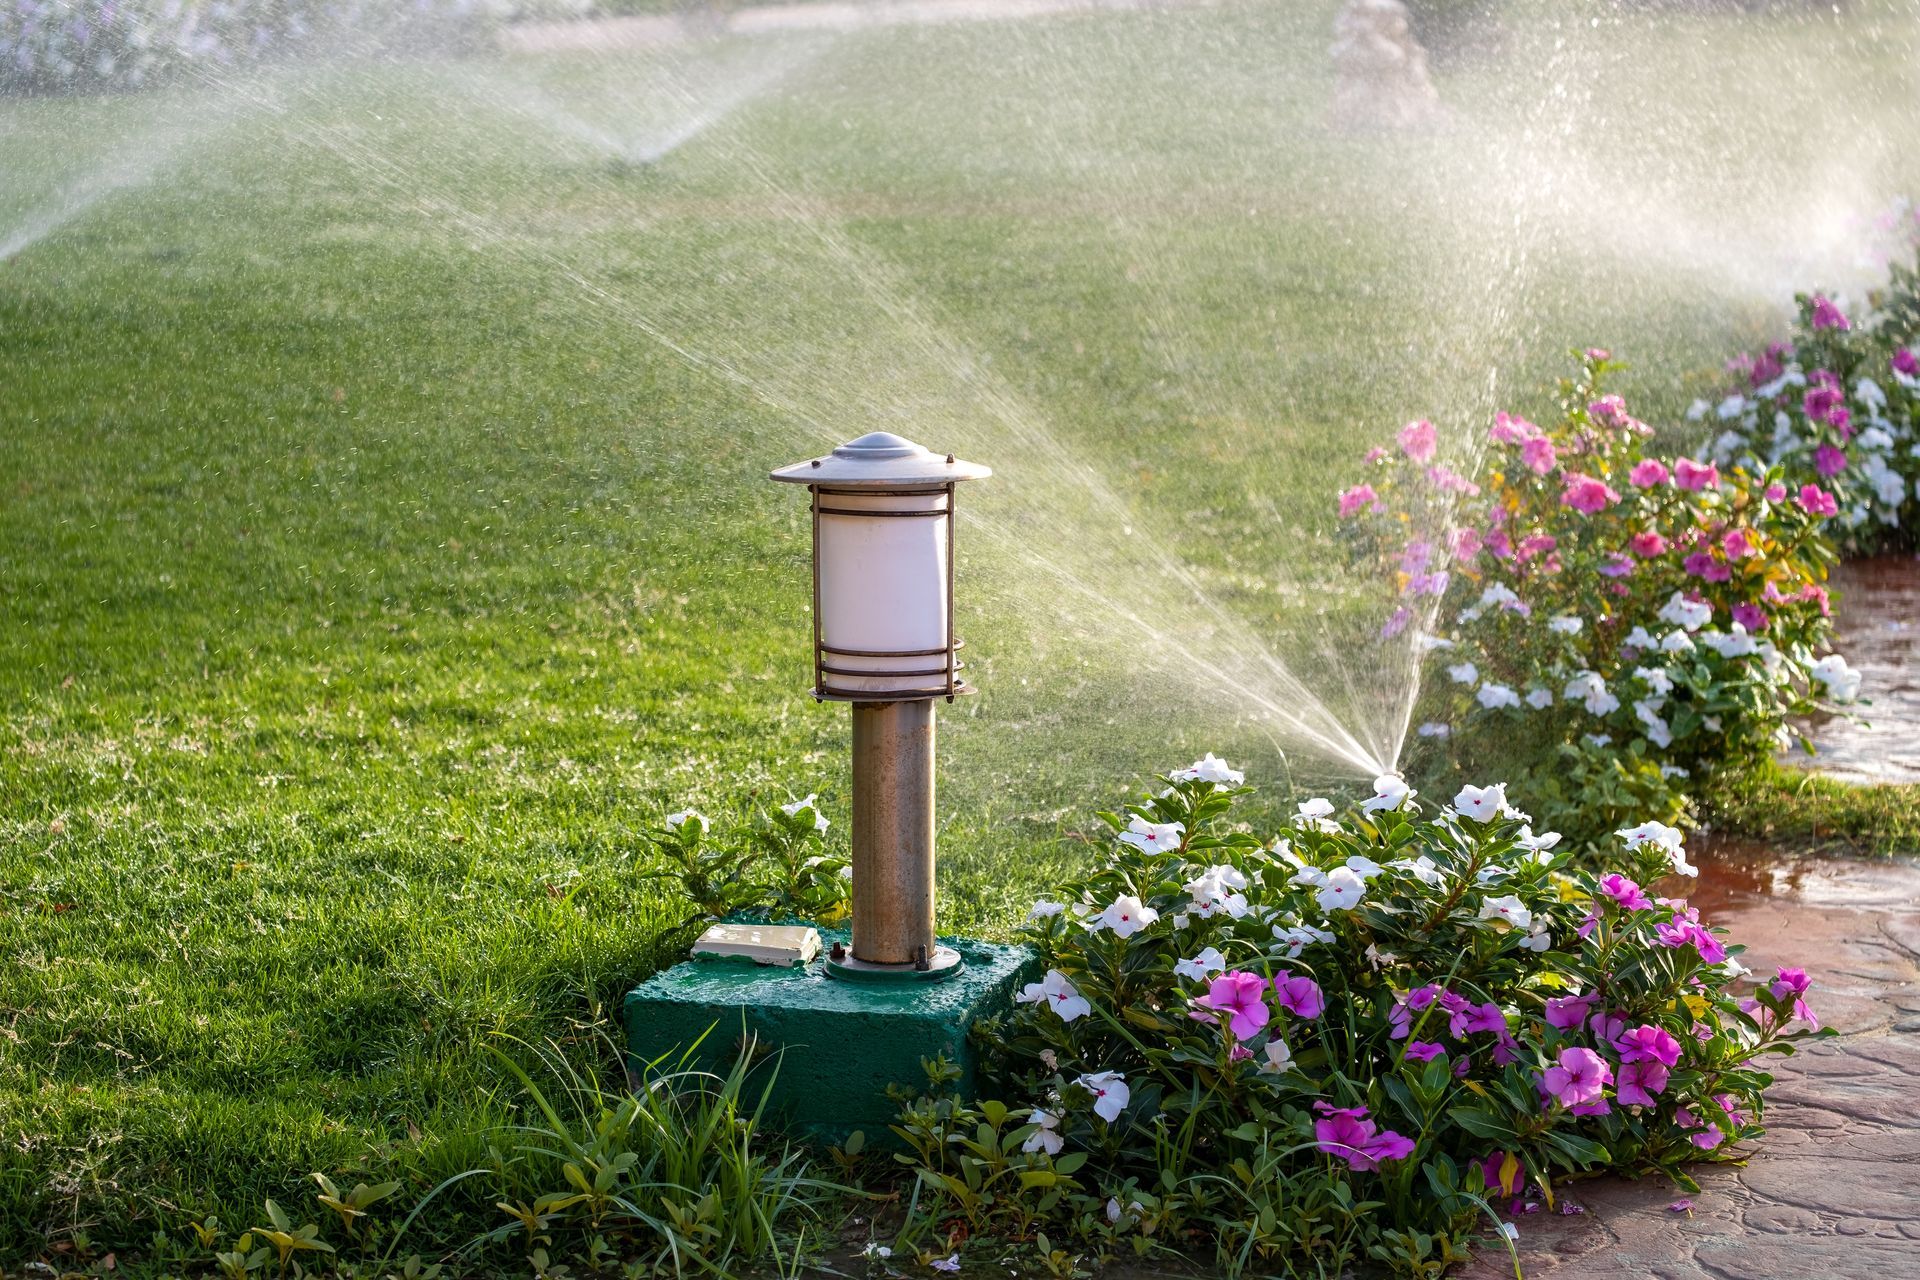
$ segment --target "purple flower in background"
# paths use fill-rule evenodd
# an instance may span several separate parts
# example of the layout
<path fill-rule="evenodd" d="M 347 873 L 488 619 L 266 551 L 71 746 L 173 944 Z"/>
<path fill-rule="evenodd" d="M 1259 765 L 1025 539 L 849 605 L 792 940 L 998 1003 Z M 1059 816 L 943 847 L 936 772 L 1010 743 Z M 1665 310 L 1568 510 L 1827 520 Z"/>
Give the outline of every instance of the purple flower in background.
<path fill-rule="evenodd" d="M 1890 360 L 1890 367 L 1895 373 L 1909 377 L 1920 376 L 1920 357 L 1909 347 L 1901 347 L 1895 351 Z"/>
<path fill-rule="evenodd" d="M 1438 1042 L 1410 1041 L 1403 1054 L 1406 1058 L 1413 1061 L 1426 1062 L 1446 1054 L 1446 1047 Z"/>
<path fill-rule="evenodd" d="M 1424 464 L 1432 460 L 1437 450 L 1437 430 L 1432 422 L 1427 420 L 1418 420 L 1406 424 L 1398 434 L 1398 441 L 1405 456 L 1416 464 Z"/>
<path fill-rule="evenodd" d="M 1680 1053 L 1680 1045 L 1676 1038 L 1664 1029 L 1651 1024 L 1644 1024 L 1614 1038 L 1613 1045 L 1620 1052 L 1623 1063 L 1642 1061 L 1655 1061 L 1668 1068 L 1676 1066 Z"/>
<path fill-rule="evenodd" d="M 1590 1014 L 1598 998 L 1592 995 L 1549 998 L 1545 1007 L 1545 1020 L 1549 1026 L 1562 1031 L 1577 1030 Z"/>
<path fill-rule="evenodd" d="M 1812 301 L 1811 325 L 1816 330 L 1833 328 L 1848 332 L 1851 327 L 1849 319 L 1834 303 L 1822 294 L 1815 294 Z"/>
<path fill-rule="evenodd" d="M 1830 478 L 1845 470 L 1848 464 L 1847 456 L 1842 450 L 1831 444 L 1823 443 L 1816 448 L 1814 458 L 1816 471 L 1822 476 Z"/>
<path fill-rule="evenodd" d="M 1573 1107 L 1599 1100 L 1603 1094 L 1604 1086 L 1612 1081 L 1612 1073 L 1605 1060 L 1592 1050 L 1579 1047 L 1569 1047 L 1561 1050 L 1554 1065 L 1546 1070 L 1540 1081 L 1541 1092 L 1563 1106 Z"/>

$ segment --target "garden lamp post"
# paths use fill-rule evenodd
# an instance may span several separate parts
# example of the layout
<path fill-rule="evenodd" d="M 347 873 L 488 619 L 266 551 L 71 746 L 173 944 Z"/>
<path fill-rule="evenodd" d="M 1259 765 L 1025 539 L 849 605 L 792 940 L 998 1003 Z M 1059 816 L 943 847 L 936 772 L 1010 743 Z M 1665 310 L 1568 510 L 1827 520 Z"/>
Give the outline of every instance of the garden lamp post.
<path fill-rule="evenodd" d="M 934 925 L 935 781 L 934 702 L 972 691 L 961 681 L 953 619 L 954 496 L 957 482 L 989 476 L 990 469 L 933 452 L 890 432 L 871 432 L 820 456 L 774 470 L 772 480 L 807 485 L 812 495 L 814 698 L 852 703 L 852 952 L 835 947 L 826 966 L 832 976 L 857 980 L 936 980 L 959 972 L 961 956 L 936 942 Z"/>

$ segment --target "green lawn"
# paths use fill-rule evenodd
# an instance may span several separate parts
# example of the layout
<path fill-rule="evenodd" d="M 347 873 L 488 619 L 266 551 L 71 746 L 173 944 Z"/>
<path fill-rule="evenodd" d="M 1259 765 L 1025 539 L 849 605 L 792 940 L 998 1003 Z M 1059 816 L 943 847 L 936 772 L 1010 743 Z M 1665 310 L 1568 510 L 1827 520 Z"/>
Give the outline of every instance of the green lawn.
<path fill-rule="evenodd" d="M 1495 404 L 1537 405 L 1567 346 L 1599 341 L 1635 358 L 1645 414 L 1676 421 L 1694 374 L 1776 326 L 1798 273 L 1847 262 L 1839 214 L 1916 186 L 1915 22 L 1863 5 L 1843 22 L 1661 18 L 1515 32 L 1502 59 L 1454 63 L 1442 82 L 1458 123 L 1439 138 L 1356 140 L 1325 129 L 1327 1 L 714 46 L 677 54 L 285 71 L 189 94 L 0 103 L 0 235 L 102 167 L 134 178 L 0 267 L 0 1049 L 0 1263 L 81 1231 L 99 1247 L 139 1248 L 210 1210 L 237 1226 L 269 1195 L 309 1204 L 309 1171 L 400 1169 L 411 1197 L 473 1162 L 515 1094 L 484 1048 L 498 1036 L 569 1035 L 661 962 L 679 906 L 636 834 L 689 802 L 719 817 L 817 789 L 844 840 L 845 712 L 808 701 L 804 505 L 764 472 L 864 430 L 888 426 L 997 468 L 964 502 L 961 618 L 982 694 L 944 714 L 942 914 L 954 931 L 1007 932 L 1038 889 L 1085 857 L 1086 811 L 1205 748 L 1243 760 L 1277 805 L 1297 786 L 1358 780 L 1276 732 L 1258 704 L 1291 705 L 1261 645 L 1357 732 L 1391 737 L 1381 706 L 1407 682 L 1347 646 L 1353 599 L 1329 536 L 1331 497 L 1362 448 L 1414 415 L 1475 432 Z M 590 140 L 596 129 L 636 146 L 744 79 L 774 86 L 654 165 L 626 163 Z M 476 1221 L 449 1212 L 421 1231 L 463 1240 Z M 1171 560 L 1219 607 L 1212 614 L 1164 568 Z"/>

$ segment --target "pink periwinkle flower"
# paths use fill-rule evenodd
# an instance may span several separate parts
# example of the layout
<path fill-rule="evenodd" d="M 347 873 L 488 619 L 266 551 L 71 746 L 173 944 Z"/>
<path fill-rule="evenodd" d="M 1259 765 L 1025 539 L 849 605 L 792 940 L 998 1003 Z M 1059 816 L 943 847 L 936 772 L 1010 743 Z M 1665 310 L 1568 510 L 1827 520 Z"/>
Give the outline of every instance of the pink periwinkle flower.
<path fill-rule="evenodd" d="M 1652 559 L 1665 553 L 1669 546 L 1668 542 L 1661 534 L 1651 531 L 1634 534 L 1629 544 L 1635 554 L 1644 559 Z"/>
<path fill-rule="evenodd" d="M 1561 1050 L 1554 1066 L 1548 1068 L 1541 1078 L 1540 1086 L 1543 1093 L 1563 1107 L 1573 1107 L 1599 1100 L 1603 1094 L 1604 1086 L 1612 1081 L 1612 1072 L 1604 1058 L 1592 1050 L 1580 1047 L 1568 1047 Z"/>
<path fill-rule="evenodd" d="M 1371 485 L 1363 483 L 1342 492 L 1338 499 L 1338 511 L 1341 518 L 1349 518 L 1372 507 L 1378 500 L 1378 495 Z"/>
<path fill-rule="evenodd" d="M 1339 1109 L 1323 1101 L 1315 1101 L 1314 1108 L 1323 1117 L 1314 1124 L 1316 1145 L 1322 1152 L 1343 1160 L 1355 1171 L 1370 1171 L 1386 1160 L 1404 1159 L 1413 1153 L 1416 1144 L 1410 1139 L 1390 1130 L 1376 1132 L 1375 1124 L 1364 1107 Z"/>
<path fill-rule="evenodd" d="M 1410 460 L 1418 464 L 1424 464 L 1432 460 L 1437 450 L 1437 430 L 1432 422 L 1427 420 L 1419 420 L 1407 423 L 1399 432 L 1397 438 L 1404 455 Z"/>
<path fill-rule="evenodd" d="M 1785 485 L 1776 481 L 1769 484 L 1764 491 L 1764 496 L 1769 502 L 1778 503 L 1784 501 L 1787 496 L 1788 491 Z"/>
<path fill-rule="evenodd" d="M 1793 1015 L 1817 1032 L 1821 1023 L 1803 997 L 1811 985 L 1809 977 L 1803 969 L 1791 968 L 1781 968 L 1770 986 L 1770 990 L 1776 999 L 1784 1000 L 1788 994 L 1794 995 Z"/>
<path fill-rule="evenodd" d="M 1416 574 L 1411 576 L 1403 589 L 1404 593 L 1415 596 L 1428 595 L 1436 597 L 1444 594 L 1450 581 L 1450 573 L 1444 569 L 1435 572 Z"/>
<path fill-rule="evenodd" d="M 1272 980 L 1276 1003 L 1295 1016 L 1306 1019 L 1317 1019 L 1325 1009 L 1325 999 L 1320 987 L 1311 977 L 1293 975 L 1289 970 L 1277 970 Z"/>
<path fill-rule="evenodd" d="M 1470 561 L 1477 556 L 1482 548 L 1482 536 L 1476 528 L 1469 526 L 1454 531 L 1450 536 L 1450 549 L 1455 559 L 1464 562 Z"/>
<path fill-rule="evenodd" d="M 1851 327 L 1850 321 L 1838 307 L 1823 294 L 1815 294 L 1812 301 L 1811 325 L 1816 330 L 1833 328 L 1848 332 Z"/>
<path fill-rule="evenodd" d="M 1451 1014 L 1449 1025 L 1450 1034 L 1456 1039 L 1477 1033 L 1498 1033 L 1507 1031 L 1506 1017 L 1495 1004 L 1489 1003 L 1475 1005 L 1462 1002 L 1462 1006 Z"/>
<path fill-rule="evenodd" d="M 1401 555 L 1399 563 L 1401 571 L 1411 574 L 1420 572 L 1428 566 L 1433 549 L 1433 545 L 1425 539 L 1415 538 L 1408 543 Z"/>
<path fill-rule="evenodd" d="M 1446 1047 L 1438 1042 L 1410 1041 L 1403 1054 L 1410 1061 L 1426 1062 L 1446 1054 Z"/>
<path fill-rule="evenodd" d="M 1397 999 L 1389 1014 L 1390 1036 L 1394 1039 L 1402 1039 L 1410 1035 L 1414 1016 L 1426 1010 L 1443 991 L 1438 985 L 1430 984 L 1411 990 Z"/>
<path fill-rule="evenodd" d="M 1704 463 L 1688 458 L 1678 458 L 1674 464 L 1673 471 L 1675 482 L 1680 488 L 1692 492 L 1697 492 L 1718 487 L 1720 479 L 1716 464 Z"/>
<path fill-rule="evenodd" d="M 1901 347 L 1894 352 L 1890 359 L 1890 367 L 1893 372 L 1909 377 L 1920 376 L 1920 357 L 1909 347 Z"/>
<path fill-rule="evenodd" d="M 1666 465 L 1656 459 L 1646 458 L 1635 465 L 1629 474 L 1629 480 L 1635 486 L 1641 488 L 1655 487 L 1667 482 L 1671 474 Z"/>
<path fill-rule="evenodd" d="M 1594 1014 L 1588 1019 L 1587 1028 L 1595 1043 L 1608 1044 L 1626 1031 L 1626 1020 L 1624 1015 L 1615 1011 L 1602 1011 Z"/>
<path fill-rule="evenodd" d="M 1443 492 L 1457 493 L 1473 496 L 1480 494 L 1480 488 L 1476 483 L 1444 466 L 1436 465 L 1428 467 L 1427 476 L 1430 483 Z"/>
<path fill-rule="evenodd" d="M 1622 1062 L 1616 1081 L 1616 1098 L 1622 1106 L 1656 1106 L 1656 1095 L 1665 1089 L 1669 1078 L 1669 1068 L 1653 1058 Z"/>
<path fill-rule="evenodd" d="M 1598 424 L 1604 427 L 1620 427 L 1631 420 L 1627 413 L 1623 398 L 1616 394 L 1608 394 L 1589 404 L 1588 411 L 1591 418 Z"/>
<path fill-rule="evenodd" d="M 1566 478 L 1566 487 L 1561 497 L 1562 504 L 1588 515 L 1596 514 L 1619 501 L 1620 495 L 1601 480 L 1577 473 L 1570 473 Z"/>
<path fill-rule="evenodd" d="M 1195 1002 L 1223 1022 L 1230 1034 L 1237 1039 L 1246 1039 L 1255 1035 L 1269 1023 L 1271 1015 L 1263 1000 L 1267 984 L 1265 978 L 1253 973 L 1234 970 L 1213 979 L 1203 1000 Z M 1195 1012 L 1194 1017 L 1205 1018 L 1210 1015 L 1205 1012 Z"/>
<path fill-rule="evenodd" d="M 1595 362 L 1604 362 L 1611 359 L 1611 354 L 1609 350 L 1597 347 L 1588 347 L 1584 352 L 1586 359 Z"/>
<path fill-rule="evenodd" d="M 1598 1001 L 1598 996 L 1588 995 L 1548 998 L 1545 1007 L 1545 1019 L 1548 1026 L 1563 1031 L 1577 1030 L 1587 1019 Z"/>
<path fill-rule="evenodd" d="M 1510 537 L 1505 530 L 1496 528 L 1489 531 L 1483 539 L 1484 548 L 1498 559 L 1509 559 L 1513 557 L 1514 551 Z"/>
<path fill-rule="evenodd" d="M 1652 910 L 1654 904 L 1646 895 L 1639 884 L 1627 877 L 1618 873 L 1611 873 L 1598 883 L 1602 893 L 1613 901 L 1622 909 L 1628 911 Z"/>
<path fill-rule="evenodd" d="M 1631 556 L 1620 552 L 1609 553 L 1606 562 L 1599 566 L 1598 572 L 1603 576 L 1611 578 L 1619 578 L 1632 575 L 1637 567 Z"/>
<path fill-rule="evenodd" d="M 1825 380 L 1820 377 L 1828 371 L 1820 370 L 1814 374 L 1811 383 L 1802 400 L 1802 409 L 1808 419 L 1816 423 L 1838 424 L 1833 422 L 1833 415 L 1837 412 L 1845 412 L 1845 401 L 1843 392 L 1829 373 Z"/>
<path fill-rule="evenodd" d="M 1808 513 L 1817 517 L 1831 517 L 1837 514 L 1838 508 L 1835 496 L 1812 484 L 1802 485 L 1797 501 Z"/>
<path fill-rule="evenodd" d="M 1728 1093 L 1714 1094 L 1714 1100 L 1731 1121 L 1737 1126 L 1742 1126 L 1746 1124 L 1747 1120 L 1744 1114 L 1738 1110 L 1738 1100 Z"/>
<path fill-rule="evenodd" d="M 1508 1178 L 1503 1179 L 1502 1173 L 1508 1154 L 1503 1150 L 1496 1150 L 1479 1163 L 1484 1186 L 1489 1189 L 1496 1189 L 1509 1196 L 1516 1195 L 1524 1179 L 1524 1168 L 1516 1158 L 1514 1169 Z"/>
<path fill-rule="evenodd" d="M 1415 616 L 1412 610 L 1403 605 L 1396 608 L 1380 629 L 1379 634 L 1380 639 L 1390 639 L 1402 633 Z"/>
<path fill-rule="evenodd" d="M 1755 554 L 1758 550 L 1749 531 L 1741 528 L 1735 528 L 1727 531 L 1722 537 L 1721 546 L 1727 556 L 1731 559 L 1739 559 Z"/>
<path fill-rule="evenodd" d="M 1732 606 L 1731 612 L 1732 620 L 1742 626 L 1750 633 L 1762 631 L 1768 627 L 1770 619 L 1769 615 L 1757 605 L 1743 602 Z"/>
<path fill-rule="evenodd" d="M 1553 443 L 1544 436 L 1534 436 L 1524 441 L 1521 451 L 1521 458 L 1524 465 L 1537 474 L 1543 475 L 1553 470 L 1557 463 L 1557 454 Z"/>
<path fill-rule="evenodd" d="M 1620 1053 L 1623 1063 L 1647 1060 L 1656 1061 L 1669 1068 L 1676 1066 L 1680 1053 L 1680 1045 L 1677 1039 L 1664 1029 L 1652 1024 L 1643 1024 L 1614 1038 L 1613 1045 Z"/>
<path fill-rule="evenodd" d="M 1545 534 L 1532 534 L 1523 538 L 1516 549 L 1516 557 L 1523 563 L 1543 554 L 1552 552 L 1557 546 L 1557 540 L 1554 536 Z"/>
<path fill-rule="evenodd" d="M 1373 465 L 1384 461 L 1388 456 L 1388 450 L 1383 446 L 1374 446 L 1365 453 L 1362 460 L 1364 465 Z"/>
<path fill-rule="evenodd" d="M 1502 411 L 1497 414 L 1493 427 L 1489 431 L 1489 437 L 1492 442 L 1509 445 L 1520 444 L 1541 434 L 1539 428 L 1528 420 Z"/>
<path fill-rule="evenodd" d="M 1815 449 L 1814 458 L 1815 470 L 1823 477 L 1830 478 L 1844 471 L 1849 463 L 1844 451 L 1830 443 L 1822 443 Z"/>

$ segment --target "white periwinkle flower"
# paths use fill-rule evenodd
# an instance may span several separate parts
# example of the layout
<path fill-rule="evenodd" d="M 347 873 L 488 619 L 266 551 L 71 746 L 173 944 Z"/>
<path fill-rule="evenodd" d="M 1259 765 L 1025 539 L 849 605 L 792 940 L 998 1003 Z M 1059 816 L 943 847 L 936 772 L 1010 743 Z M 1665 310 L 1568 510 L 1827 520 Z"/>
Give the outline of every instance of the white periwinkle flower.
<path fill-rule="evenodd" d="M 1225 761 L 1217 758 L 1209 751 L 1201 759 L 1185 769 L 1177 770 L 1169 775 L 1174 781 L 1201 781 L 1219 784 L 1239 784 L 1244 782 L 1244 772 L 1230 768 Z"/>
<path fill-rule="evenodd" d="M 1110 930 L 1118 937 L 1124 939 L 1129 938 L 1158 920 L 1159 914 L 1154 908 L 1144 905 L 1140 899 L 1134 896 L 1122 895 L 1098 916 L 1099 926 Z"/>
<path fill-rule="evenodd" d="M 1416 732 L 1418 737 L 1434 739 L 1447 739 L 1450 735 L 1450 726 L 1443 722 L 1424 722 L 1418 726 Z"/>
<path fill-rule="evenodd" d="M 1065 911 L 1065 903 L 1044 899 L 1039 899 L 1034 903 L 1027 916 L 1027 922 L 1032 923 L 1044 919 L 1060 915 Z"/>
<path fill-rule="evenodd" d="M 1405 808 L 1416 794 L 1403 779 L 1395 775 L 1388 774 L 1374 778 L 1374 795 L 1361 803 L 1360 808 L 1365 812 L 1397 811 Z"/>
<path fill-rule="evenodd" d="M 1184 825 L 1178 822 L 1161 824 L 1151 823 L 1136 814 L 1132 819 L 1127 829 L 1117 834 L 1119 840 L 1144 852 L 1153 853 L 1177 850 L 1183 843 L 1185 830 Z"/>
<path fill-rule="evenodd" d="M 1390 866 L 1410 873 L 1426 885 L 1437 886 L 1443 883 L 1447 877 L 1428 855 L 1422 854 L 1416 858 L 1395 860 Z"/>
<path fill-rule="evenodd" d="M 1809 672 L 1810 677 L 1825 686 L 1829 697 L 1835 701 L 1846 702 L 1857 699 L 1862 679 L 1861 673 L 1848 665 L 1844 657 L 1836 652 L 1823 657 L 1811 665 Z"/>
<path fill-rule="evenodd" d="M 1536 926 L 1531 933 L 1520 941 L 1521 948 L 1535 953 L 1547 951 L 1552 945 L 1551 933 L 1542 926 Z"/>
<path fill-rule="evenodd" d="M 1331 943 L 1335 936 L 1325 928 L 1303 923 L 1284 926 L 1276 925 L 1272 931 L 1277 943 L 1285 945 L 1287 958 L 1297 958 L 1307 945 Z"/>
<path fill-rule="evenodd" d="M 686 809 L 667 815 L 665 819 L 665 824 L 667 828 L 676 830 L 689 823 L 696 827 L 703 834 L 709 831 L 710 827 L 708 818 L 694 809 Z"/>
<path fill-rule="evenodd" d="M 1712 650 L 1724 658 L 1747 657 L 1757 652 L 1756 642 L 1741 623 L 1733 622 L 1728 633 L 1713 631 L 1703 631 L 1696 638 L 1699 644 Z"/>
<path fill-rule="evenodd" d="M 1215 865 L 1184 887 L 1192 899 L 1189 909 L 1192 913 L 1207 919 L 1216 914 L 1224 914 L 1235 919 L 1245 916 L 1249 908 L 1247 898 L 1240 891 L 1248 885 L 1245 875 L 1229 865 Z"/>
<path fill-rule="evenodd" d="M 1061 1118 L 1058 1114 L 1037 1108 L 1030 1114 L 1029 1123 L 1038 1126 L 1033 1134 L 1023 1142 L 1022 1150 L 1027 1153 L 1043 1152 L 1050 1156 L 1059 1154 L 1064 1146 L 1064 1138 L 1057 1131 Z"/>
<path fill-rule="evenodd" d="M 1697 869 L 1688 862 L 1684 853 L 1682 833 L 1677 828 L 1651 820 L 1636 827 L 1620 830 L 1616 834 L 1622 838 L 1630 849 L 1637 850 L 1649 844 L 1666 853 L 1672 868 L 1678 874 L 1697 875 Z"/>
<path fill-rule="evenodd" d="M 1531 912 L 1515 894 L 1484 899 L 1479 914 L 1479 919 L 1503 920 L 1517 929 L 1528 930 L 1532 922 Z"/>
<path fill-rule="evenodd" d="M 1602 677 L 1591 671 L 1582 671 L 1569 682 L 1563 691 L 1563 696 L 1570 701 L 1580 701 L 1589 713 L 1596 716 L 1607 716 L 1620 707 L 1619 699 L 1609 691 Z"/>
<path fill-rule="evenodd" d="M 1558 844 L 1563 837 L 1557 832 L 1546 832 L 1535 835 L 1530 825 L 1522 827 L 1520 831 L 1514 838 L 1516 846 L 1526 850 L 1538 856 L 1546 854 Z M 1540 858 L 1544 861 L 1550 859 Z"/>
<path fill-rule="evenodd" d="M 1506 809 L 1505 784 L 1496 784 L 1488 787 L 1463 786 L 1452 802 L 1452 810 L 1462 817 L 1481 822 L 1490 822 Z"/>
<path fill-rule="evenodd" d="M 1659 646 L 1661 652 L 1671 655 L 1680 653 L 1691 652 L 1695 647 L 1689 635 L 1684 630 L 1676 629 L 1662 639 Z"/>
<path fill-rule="evenodd" d="M 1263 1050 L 1264 1058 L 1257 1070 L 1278 1074 L 1286 1072 L 1292 1065 L 1292 1057 L 1289 1047 L 1281 1040 L 1275 1038 L 1269 1041 Z"/>
<path fill-rule="evenodd" d="M 1077 1083 L 1088 1091 L 1094 1098 L 1093 1108 L 1096 1114 L 1109 1123 L 1117 1121 L 1130 1099 L 1130 1089 L 1122 1076 L 1118 1072 L 1105 1071 L 1078 1076 Z"/>
<path fill-rule="evenodd" d="M 1554 701 L 1554 696 L 1551 690 L 1541 687 L 1536 687 L 1529 690 L 1524 699 L 1526 704 L 1536 710 L 1542 710 L 1551 706 Z"/>
<path fill-rule="evenodd" d="M 1176 974 L 1184 978 L 1196 981 L 1204 981 L 1214 973 L 1224 972 L 1225 966 L 1224 956 L 1217 948 L 1209 946 L 1194 957 L 1178 961 L 1174 967 Z"/>
<path fill-rule="evenodd" d="M 1454 683 L 1470 686 L 1476 684 L 1479 678 L 1479 672 L 1474 663 L 1469 661 L 1453 665 L 1447 668 L 1447 675 Z"/>
<path fill-rule="evenodd" d="M 813 814 L 816 831 L 824 833 L 830 825 L 826 817 L 819 812 L 817 805 L 817 795 L 809 793 L 804 799 L 780 806 L 783 812 L 790 816 L 797 816 L 803 811 L 808 811 Z"/>
<path fill-rule="evenodd" d="M 1356 871 L 1342 865 L 1328 871 L 1316 893 L 1316 899 L 1323 912 L 1338 909 L 1351 909 L 1361 903 L 1366 883 Z"/>
<path fill-rule="evenodd" d="M 1658 640 L 1643 626 L 1636 624 L 1622 642 L 1623 646 L 1641 649 L 1652 649 L 1658 646 Z"/>
<path fill-rule="evenodd" d="M 1663 697 L 1671 693 L 1673 686 L 1670 675 L 1665 668 L 1640 666 L 1633 670 L 1634 677 L 1642 681 L 1655 696 Z"/>
<path fill-rule="evenodd" d="M 1694 631 L 1707 624 L 1712 618 L 1712 606 L 1704 601 L 1690 601 L 1682 591 L 1675 590 L 1657 615 L 1661 620 L 1687 631 Z"/>
<path fill-rule="evenodd" d="M 1323 798 L 1316 797 L 1300 803 L 1297 807 L 1295 825 L 1325 832 L 1340 832 L 1339 824 L 1330 818 L 1335 809 L 1330 801 Z"/>
<path fill-rule="evenodd" d="M 1579 634 L 1583 627 L 1583 620 L 1577 616 L 1571 615 L 1560 615 L 1549 619 L 1547 625 L 1549 630 L 1557 634 L 1570 636 Z"/>
<path fill-rule="evenodd" d="M 1064 1022 L 1070 1022 L 1091 1012 L 1091 1005 L 1077 990 L 1062 972 L 1056 969 L 1049 969 L 1042 982 L 1027 984 L 1014 1000 L 1021 1003 L 1041 1003 L 1054 1010 Z"/>
<path fill-rule="evenodd" d="M 1492 682 L 1487 682 L 1481 686 L 1476 695 L 1477 699 L 1481 706 L 1490 710 L 1501 708 L 1517 708 L 1522 704 L 1519 695 L 1509 686 Z"/>

